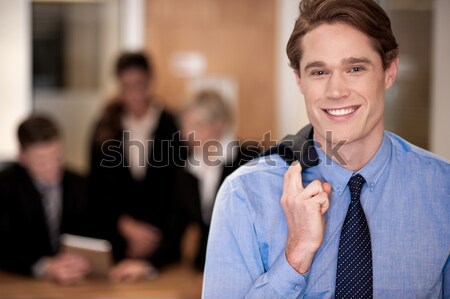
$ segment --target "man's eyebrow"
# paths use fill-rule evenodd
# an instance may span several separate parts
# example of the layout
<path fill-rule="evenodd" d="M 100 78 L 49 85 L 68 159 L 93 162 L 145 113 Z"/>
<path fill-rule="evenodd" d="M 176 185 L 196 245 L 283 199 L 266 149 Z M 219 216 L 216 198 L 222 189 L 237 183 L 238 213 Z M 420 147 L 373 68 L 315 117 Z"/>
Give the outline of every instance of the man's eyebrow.
<path fill-rule="evenodd" d="M 315 62 L 311 62 L 305 65 L 307 66 L 304 67 L 304 71 L 306 72 L 309 68 L 318 67 L 324 67 L 325 65 L 326 64 L 322 61 L 313 61 Z"/>
<path fill-rule="evenodd" d="M 373 64 L 370 59 L 369 59 L 365 57 L 348 57 L 350 58 L 346 58 L 342 59 L 341 63 L 345 65 L 358 64 L 366 64 L 373 65 Z M 305 73 L 308 69 L 316 67 L 320 67 L 322 68 L 326 66 L 325 62 L 321 61 L 315 61 L 308 63 L 304 68 Z"/>
<path fill-rule="evenodd" d="M 354 64 L 368 64 L 372 65 L 372 63 L 368 58 L 362 57 L 350 57 L 342 60 L 342 64 L 347 64 L 345 65 Z"/>

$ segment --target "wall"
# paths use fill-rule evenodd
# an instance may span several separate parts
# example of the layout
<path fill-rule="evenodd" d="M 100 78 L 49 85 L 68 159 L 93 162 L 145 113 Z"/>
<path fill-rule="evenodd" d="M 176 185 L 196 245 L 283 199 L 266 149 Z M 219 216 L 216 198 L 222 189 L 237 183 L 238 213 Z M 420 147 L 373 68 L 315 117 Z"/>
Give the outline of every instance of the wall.
<path fill-rule="evenodd" d="M 120 43 L 123 50 L 134 51 L 138 50 L 142 50 L 145 46 L 145 17 L 146 9 L 145 0 L 120 0 Z"/>
<path fill-rule="evenodd" d="M 450 68 L 450 36 L 449 32 L 450 24 L 450 0 L 435 0 L 433 27 L 434 25 L 433 46 L 433 50 L 432 92 L 431 127 L 430 141 L 431 149 L 433 152 L 450 160 L 450 78 L 449 72 Z"/>
<path fill-rule="evenodd" d="M 114 62 L 119 52 L 119 43 L 124 40 L 120 38 L 121 34 L 125 34 L 126 30 L 121 30 L 122 26 L 129 25 L 126 19 L 119 23 L 119 6 L 128 11 L 126 5 L 130 1 L 122 3 L 118 0 L 84 2 L 78 0 L 66 4 L 59 12 L 66 21 L 64 28 L 64 40 L 65 46 L 64 56 L 66 61 L 65 66 L 66 83 L 64 89 L 34 89 L 33 94 L 33 107 L 35 112 L 47 114 L 56 120 L 62 131 L 64 138 L 66 165 L 72 169 L 85 174 L 88 170 L 89 153 L 88 149 L 93 127 L 98 118 L 105 101 L 112 92 L 114 85 L 113 68 Z M 136 43 L 136 38 L 126 40 L 130 43 Z"/>
<path fill-rule="evenodd" d="M 16 129 L 17 125 L 27 114 L 31 108 L 31 86 L 30 81 L 31 77 L 30 70 L 30 9 L 28 0 L 0 0 L 0 64 L 1 68 L 0 75 L 0 160 L 9 160 L 15 158 L 17 154 Z"/>
<path fill-rule="evenodd" d="M 429 149 L 430 125 L 431 83 L 430 77 L 431 71 L 432 46 L 431 44 L 432 22 L 432 8 L 419 8 L 412 5 L 409 7 L 402 7 L 397 3 L 396 7 L 389 5 L 385 8 L 391 20 L 393 31 L 400 49 L 400 62 L 397 76 L 394 85 L 387 91 L 385 99 L 385 126 L 386 130 L 392 131 L 408 141 L 424 149 Z"/>
<path fill-rule="evenodd" d="M 177 53 L 185 51 L 196 52 L 206 59 L 206 68 L 199 76 L 217 75 L 226 76 L 235 80 L 238 84 L 238 107 L 239 112 L 237 133 L 240 138 L 262 139 L 265 132 L 275 129 L 275 40 L 276 0 L 266 0 L 227 1 L 219 0 L 192 0 L 188 1 L 170 0 L 148 0 L 147 5 L 147 48 L 153 56 L 157 70 L 157 92 L 163 96 L 167 106 L 173 109 L 179 107 L 185 99 L 187 86 L 190 78 L 182 77 L 171 71 L 171 62 Z"/>
<path fill-rule="evenodd" d="M 304 102 L 304 98 L 296 84 L 295 76 L 293 71 L 289 66 L 289 61 L 286 52 L 286 45 L 294 27 L 295 21 L 299 14 L 299 0 L 277 0 L 277 49 L 276 54 L 277 76 L 276 80 L 277 84 L 277 108 L 276 112 L 277 122 L 277 138 L 281 138 L 288 134 L 296 133 L 300 128 L 309 123 L 306 113 Z"/>

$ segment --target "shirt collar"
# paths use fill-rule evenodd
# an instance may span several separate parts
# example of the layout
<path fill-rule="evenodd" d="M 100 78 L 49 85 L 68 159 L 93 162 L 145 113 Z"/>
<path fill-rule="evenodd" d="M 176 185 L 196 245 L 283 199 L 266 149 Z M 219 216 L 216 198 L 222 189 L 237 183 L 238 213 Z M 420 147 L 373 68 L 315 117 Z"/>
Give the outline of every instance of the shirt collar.
<path fill-rule="evenodd" d="M 358 173 L 362 175 L 365 179 L 371 191 L 374 189 L 378 181 L 387 165 L 390 160 L 392 151 L 392 144 L 390 138 L 384 133 L 382 143 L 380 147 L 374 156 Z"/>
<path fill-rule="evenodd" d="M 334 191 L 341 195 L 344 191 L 347 185 L 347 184 L 354 172 L 346 169 L 325 155 L 314 139 L 314 143 L 319 159 L 319 170 L 325 180 L 330 183 Z M 372 158 L 358 173 L 364 177 L 370 190 L 372 192 L 388 163 L 391 157 L 392 143 L 386 134 L 384 134 L 382 142 L 378 150 Z"/>
<path fill-rule="evenodd" d="M 162 111 L 162 107 L 152 101 L 149 105 L 145 115 L 138 119 L 130 113 L 125 113 L 122 117 L 122 124 L 125 130 L 130 131 L 153 131 L 159 120 L 159 116 Z"/>
<path fill-rule="evenodd" d="M 57 191 L 60 190 L 61 186 L 61 181 L 56 184 L 46 184 L 42 182 L 36 178 L 32 178 L 33 183 L 35 187 L 41 196 L 46 196 L 53 191 Z"/>

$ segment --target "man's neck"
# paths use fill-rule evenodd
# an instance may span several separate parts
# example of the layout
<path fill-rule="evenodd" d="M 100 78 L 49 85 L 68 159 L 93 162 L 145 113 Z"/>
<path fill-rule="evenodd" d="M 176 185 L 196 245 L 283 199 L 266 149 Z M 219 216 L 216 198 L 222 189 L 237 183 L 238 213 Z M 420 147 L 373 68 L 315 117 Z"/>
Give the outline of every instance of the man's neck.
<path fill-rule="evenodd" d="M 128 114 L 134 119 L 139 121 L 140 120 L 146 116 L 151 108 L 152 108 L 151 106 L 152 104 L 150 99 L 148 99 L 148 100 L 145 104 L 138 108 L 130 109 L 128 109 Z"/>
<path fill-rule="evenodd" d="M 339 149 L 337 153 L 331 151 L 335 148 L 335 144 L 321 148 L 327 156 L 332 158 L 337 163 L 344 168 L 356 172 L 363 168 L 374 156 L 380 147 L 383 139 L 384 130 L 382 127 L 381 130 L 375 130 L 365 137 L 355 141 L 343 144 Z M 323 139 L 319 134 L 315 134 L 314 137 L 320 144 L 330 144 L 330 142 Z M 339 154 L 339 159 L 335 156 Z"/>

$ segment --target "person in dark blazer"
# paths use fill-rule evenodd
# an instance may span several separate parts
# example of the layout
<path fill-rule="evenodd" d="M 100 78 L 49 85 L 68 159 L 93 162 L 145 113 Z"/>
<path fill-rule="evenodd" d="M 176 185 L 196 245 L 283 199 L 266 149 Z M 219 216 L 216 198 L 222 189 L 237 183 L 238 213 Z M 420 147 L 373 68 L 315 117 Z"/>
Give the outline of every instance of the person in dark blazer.
<path fill-rule="evenodd" d="M 18 135 L 20 146 L 19 163 L 14 163 L 0 172 L 0 269 L 50 279 L 64 284 L 71 283 L 79 280 L 89 273 L 90 266 L 87 260 L 77 255 L 60 252 L 59 236 L 64 233 L 81 234 L 86 231 L 85 220 L 87 204 L 87 181 L 80 176 L 64 168 L 62 143 L 58 129 L 52 121 L 42 116 L 31 116 L 19 126 Z"/>
<path fill-rule="evenodd" d="M 178 227 L 184 229 L 190 224 L 197 224 L 200 229 L 200 237 L 197 246 L 197 253 L 193 264 L 197 270 L 203 271 L 205 260 L 209 228 L 215 197 L 222 182 L 236 169 L 259 154 L 259 146 L 255 143 L 242 143 L 233 136 L 233 119 L 231 110 L 220 93 L 212 90 L 202 90 L 195 96 L 193 100 L 183 107 L 179 114 L 179 119 L 182 138 L 189 144 L 189 154 L 186 166 L 177 170 L 177 191 L 180 209 Z"/>
<path fill-rule="evenodd" d="M 91 146 L 91 156 L 90 191 L 93 199 L 91 207 L 93 221 L 99 237 L 105 238 L 112 243 L 115 258 L 118 263 L 110 276 L 116 280 L 133 280 L 146 276 L 152 267 L 158 268 L 179 260 L 180 255 L 179 250 L 179 238 L 174 234 L 175 212 L 175 197 L 173 185 L 175 170 L 182 157 L 182 148 L 177 126 L 171 114 L 165 110 L 153 93 L 153 84 L 154 74 L 151 62 L 144 53 L 125 53 L 119 57 L 116 66 L 116 75 L 118 83 L 118 95 L 106 106 L 94 131 Z"/>

